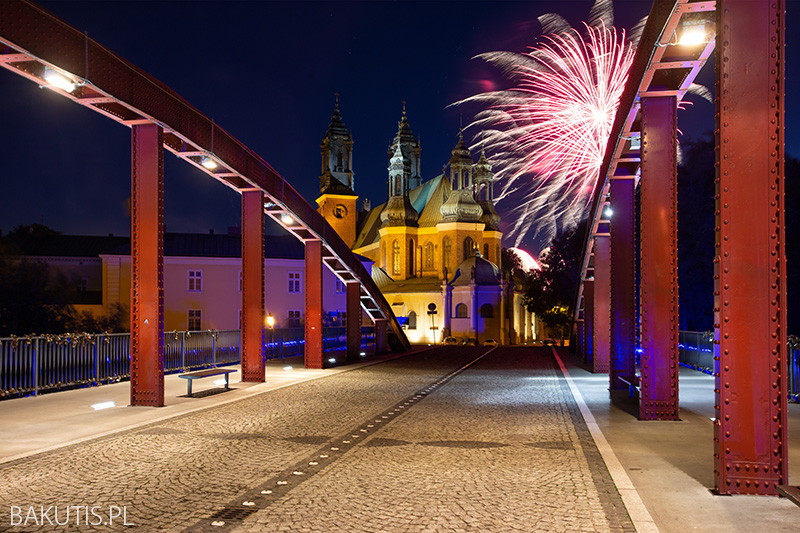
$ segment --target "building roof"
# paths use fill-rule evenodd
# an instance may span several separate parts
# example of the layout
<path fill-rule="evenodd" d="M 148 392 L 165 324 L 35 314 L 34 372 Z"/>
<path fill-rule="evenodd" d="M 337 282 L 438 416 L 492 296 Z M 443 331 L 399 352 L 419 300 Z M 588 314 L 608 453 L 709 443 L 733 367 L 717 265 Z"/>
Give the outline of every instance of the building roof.
<path fill-rule="evenodd" d="M 113 255 L 131 255 L 130 237 L 66 235 L 51 235 L 40 238 L 22 241 L 13 240 L 5 237 L 2 243 L 15 245 L 22 255 L 33 256 L 78 257 L 96 257 L 102 254 Z M 164 256 L 213 257 L 241 257 L 241 239 L 240 235 L 218 234 L 166 233 L 164 237 Z M 265 235 L 265 258 L 304 259 L 304 245 L 293 235 Z"/>
<path fill-rule="evenodd" d="M 448 284 L 455 286 L 469 285 L 473 280 L 478 285 L 499 285 L 501 281 L 501 273 L 499 267 L 493 263 L 476 254 L 468 258 L 460 264 L 455 274 Z"/>

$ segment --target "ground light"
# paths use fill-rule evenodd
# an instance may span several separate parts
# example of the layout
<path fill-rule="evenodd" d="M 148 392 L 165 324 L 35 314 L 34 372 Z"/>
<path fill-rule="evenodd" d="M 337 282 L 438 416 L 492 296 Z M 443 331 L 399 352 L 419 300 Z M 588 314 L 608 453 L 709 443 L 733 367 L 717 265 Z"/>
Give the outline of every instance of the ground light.
<path fill-rule="evenodd" d="M 284 215 L 281 215 L 281 221 L 286 225 L 290 225 L 294 223 L 293 219 L 290 215 L 286 214 L 282 214 Z"/>
<path fill-rule="evenodd" d="M 91 405 L 92 408 L 97 411 L 97 410 L 101 410 L 115 407 L 116 405 L 114 401 L 106 401 L 108 402 L 103 402 Z"/>

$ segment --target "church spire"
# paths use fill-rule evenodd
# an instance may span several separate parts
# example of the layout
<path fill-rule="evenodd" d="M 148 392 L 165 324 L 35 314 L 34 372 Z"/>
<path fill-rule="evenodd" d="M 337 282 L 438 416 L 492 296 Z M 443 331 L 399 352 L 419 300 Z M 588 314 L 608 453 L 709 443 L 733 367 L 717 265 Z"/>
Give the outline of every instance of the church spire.
<path fill-rule="evenodd" d="M 320 177 L 320 188 L 321 194 L 339 194 L 354 195 L 354 174 L 352 168 L 352 154 L 353 142 L 352 135 L 343 122 L 339 107 L 339 94 L 335 92 L 335 107 L 326 134 L 321 145 L 322 171 Z"/>

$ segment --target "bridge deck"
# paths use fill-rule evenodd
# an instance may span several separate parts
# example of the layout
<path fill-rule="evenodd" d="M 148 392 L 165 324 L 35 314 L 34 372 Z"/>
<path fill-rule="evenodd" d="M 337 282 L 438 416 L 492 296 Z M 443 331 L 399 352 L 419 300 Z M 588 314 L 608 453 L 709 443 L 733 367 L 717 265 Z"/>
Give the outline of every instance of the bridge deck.
<path fill-rule="evenodd" d="M 596 441 L 549 348 L 498 348 L 476 361 L 488 347 L 437 347 L 369 366 L 363 364 L 325 370 L 281 369 L 292 361 L 274 362 L 265 384 L 232 383 L 234 390 L 158 409 L 121 407 L 95 412 L 88 405 L 113 399 L 126 406 L 128 389 L 122 384 L 1 402 L 0 421 L 5 436 L 0 446 L 0 476 L 9 482 L 0 487 L 0 506 L 21 506 L 23 518 L 30 506 L 80 505 L 125 506 L 127 521 L 143 531 L 155 528 L 254 531 L 277 530 L 290 525 L 295 531 L 633 531 L 632 516 L 641 530 L 653 530 L 648 515 L 662 531 L 762 530 L 789 531 L 796 525 L 798 508 L 779 498 L 714 497 L 707 491 L 713 482 L 709 415 L 713 416 L 713 379 L 688 370 L 682 374 L 682 422 L 638 422 L 625 411 L 631 405 L 626 393 L 609 402 L 606 375 L 594 376 L 570 364 L 571 356 L 561 354 L 604 436 Z M 800 466 L 800 406 L 792 405 L 791 465 Z M 167 395 L 179 396 L 185 388 L 177 376 L 167 376 Z M 634 505 L 627 513 L 619 493 L 629 502 L 640 496 L 648 513 Z M 35 453 L 82 437 L 85 441 L 40 453 Z M 790 483 L 798 485 L 800 469 L 795 468 Z M 2 514 L 2 529 L 8 526 L 9 514 Z M 210 525 L 222 521 L 227 528 Z"/>

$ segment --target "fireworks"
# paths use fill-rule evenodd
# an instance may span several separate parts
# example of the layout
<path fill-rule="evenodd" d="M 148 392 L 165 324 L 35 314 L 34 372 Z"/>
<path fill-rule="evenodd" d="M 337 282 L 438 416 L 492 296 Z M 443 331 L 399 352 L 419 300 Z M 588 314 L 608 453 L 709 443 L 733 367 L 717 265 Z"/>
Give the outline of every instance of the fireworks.
<path fill-rule="evenodd" d="M 518 246 L 526 236 L 548 240 L 561 228 L 575 224 L 583 218 L 598 176 L 618 105 L 633 57 L 633 46 L 625 40 L 624 32 L 617 32 L 611 24 L 610 1 L 598 1 L 592 11 L 589 24 L 584 24 L 584 34 L 571 27 L 560 17 L 550 14 L 539 18 L 547 35 L 526 54 L 495 52 L 479 56 L 499 68 L 516 83 L 511 90 L 479 94 L 459 103 L 474 102 L 486 106 L 471 125 L 483 131 L 481 142 L 492 156 L 491 160 L 501 187 L 498 201 L 513 229 L 506 233 Z"/>

